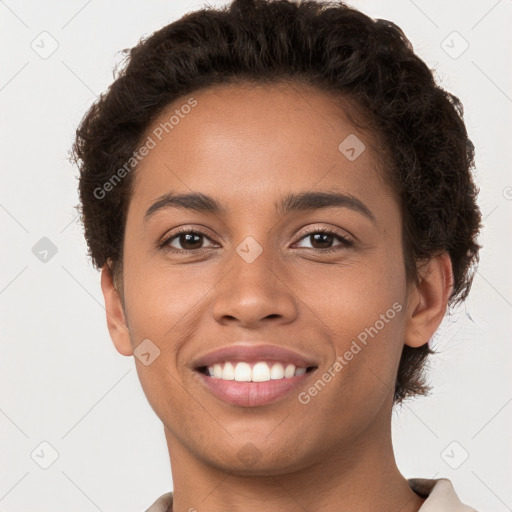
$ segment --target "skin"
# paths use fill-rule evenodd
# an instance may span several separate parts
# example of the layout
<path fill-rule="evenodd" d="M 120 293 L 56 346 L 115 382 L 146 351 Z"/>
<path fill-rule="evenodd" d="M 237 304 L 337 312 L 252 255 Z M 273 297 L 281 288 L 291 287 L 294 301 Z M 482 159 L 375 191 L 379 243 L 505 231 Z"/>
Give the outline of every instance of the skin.
<path fill-rule="evenodd" d="M 126 221 L 122 281 L 115 287 L 108 267 L 101 271 L 109 331 L 117 351 L 129 357 L 144 339 L 150 339 L 161 353 L 148 367 L 135 358 L 138 374 L 149 403 L 163 423 L 171 463 L 174 491 L 174 511 L 285 511 L 417 511 L 424 500 L 412 491 L 396 466 L 391 440 L 391 418 L 394 384 L 403 345 L 418 347 L 428 342 L 443 319 L 451 287 L 451 262 L 444 252 L 419 266 L 419 283 L 407 282 L 401 243 L 402 224 L 397 198 L 377 169 L 380 161 L 372 134 L 359 131 L 348 119 L 339 101 L 309 86 L 282 84 L 269 86 L 220 85 L 193 93 L 198 105 L 142 160 L 137 169 Z M 307 382 L 306 391 L 351 345 L 358 336 L 397 303 L 404 306 L 307 405 L 300 403 L 295 392 L 273 403 L 253 408 L 234 406 L 216 398 L 202 386 L 190 362 L 212 350 L 238 342 L 277 344 L 310 356 L 318 362 L 317 376 Z M 279 214 L 273 204 L 287 194 L 311 191 L 338 191 L 356 197 L 370 209 L 376 221 L 346 206 Z M 160 209 L 144 221 L 145 211 L 165 193 L 199 192 L 213 197 L 227 209 L 222 215 L 171 208 Z M 181 255 L 158 248 L 158 242 L 181 226 L 205 233 L 195 245 L 182 237 L 169 242 Z M 367 147 L 355 161 L 347 160 L 337 146 L 350 134 L 355 134 Z M 250 235 L 264 250 L 251 264 L 240 257 L 235 248 Z M 149 128 L 147 135 L 188 100 L 189 95 L 173 102 Z M 319 243 L 310 235 L 328 227 L 337 231 L 335 236 Z M 344 246 L 337 236 L 350 237 L 354 245 Z M 250 441 L 254 459 L 243 457 Z M 197 254 L 189 254 L 193 247 L 202 247 Z"/>

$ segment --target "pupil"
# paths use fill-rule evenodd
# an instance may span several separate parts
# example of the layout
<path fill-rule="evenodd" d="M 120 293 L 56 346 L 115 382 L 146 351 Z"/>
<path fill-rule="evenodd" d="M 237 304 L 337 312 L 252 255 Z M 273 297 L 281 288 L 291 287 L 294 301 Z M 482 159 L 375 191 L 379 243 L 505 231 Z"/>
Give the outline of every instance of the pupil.
<path fill-rule="evenodd" d="M 188 234 L 181 235 L 182 239 L 181 241 L 183 242 L 183 239 L 185 239 L 185 243 L 181 243 L 183 244 L 181 245 L 186 248 L 188 243 L 190 246 L 190 244 L 194 245 L 193 238 L 199 239 L 195 241 L 196 246 L 199 242 L 199 248 L 201 244 L 200 241 L 202 235 L 199 235 L 191 233 L 186 233 Z M 193 249 L 198 247 L 192 247 Z"/>
<path fill-rule="evenodd" d="M 191 245 L 197 245 L 197 244 L 201 245 L 200 242 L 203 235 L 199 235 L 191 233 L 181 234 L 181 242 L 185 241 L 184 244 L 182 242 L 182 246 Z M 314 244 L 326 244 L 329 246 L 333 235 L 326 233 L 317 233 L 310 236 L 314 239 Z M 192 248 L 197 248 L 196 246 Z M 320 248 L 325 248 L 324 246 Z M 196 239 L 194 242 L 194 238 Z"/>
<path fill-rule="evenodd" d="M 329 243 L 333 235 L 331 235 L 327 233 L 318 233 L 311 236 L 314 238 L 315 242 L 319 242 L 320 244 L 324 243 Z M 326 247 L 322 247 L 320 248 L 324 248 Z"/>

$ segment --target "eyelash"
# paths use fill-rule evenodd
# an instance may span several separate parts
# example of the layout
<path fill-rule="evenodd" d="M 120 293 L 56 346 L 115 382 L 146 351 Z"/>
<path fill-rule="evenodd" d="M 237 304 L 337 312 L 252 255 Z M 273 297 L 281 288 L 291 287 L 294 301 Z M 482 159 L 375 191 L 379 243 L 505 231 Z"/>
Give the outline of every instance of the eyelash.
<path fill-rule="evenodd" d="M 195 254 L 209 248 L 203 248 L 188 250 L 175 248 L 170 246 L 169 243 L 183 234 L 191 234 L 200 235 L 211 241 L 211 240 L 205 232 L 190 229 L 188 228 L 181 228 L 166 237 L 158 244 L 160 248 L 175 254 Z M 302 235 L 296 243 L 314 234 L 323 234 L 332 235 L 340 241 L 341 245 L 329 248 L 321 249 L 312 248 L 312 250 L 317 251 L 323 254 L 334 252 L 343 248 L 348 248 L 354 245 L 354 242 L 348 238 L 341 235 L 336 231 L 328 228 L 317 229 L 313 228 Z"/>

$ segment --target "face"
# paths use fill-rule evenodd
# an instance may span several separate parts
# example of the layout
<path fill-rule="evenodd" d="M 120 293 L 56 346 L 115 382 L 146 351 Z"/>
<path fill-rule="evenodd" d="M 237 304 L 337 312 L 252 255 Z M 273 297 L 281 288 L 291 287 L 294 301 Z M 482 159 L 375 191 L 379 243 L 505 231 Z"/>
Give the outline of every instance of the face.
<path fill-rule="evenodd" d="M 308 467 L 338 450 L 351 451 L 363 437 L 387 432 L 397 369 L 407 330 L 408 292 L 401 242 L 402 227 L 398 201 L 378 169 L 380 162 L 372 135 L 358 130 L 346 116 L 340 103 L 314 88 L 285 85 L 259 86 L 224 85 L 202 90 L 174 102 L 159 117 L 146 133 L 156 142 L 137 167 L 127 217 L 124 246 L 123 285 L 127 338 L 117 337 L 116 346 L 127 355 L 144 341 L 145 361 L 135 358 L 141 384 L 151 406 L 164 424 L 170 449 L 183 450 L 207 464 L 242 474 L 277 474 Z M 266 344 L 288 349 L 308 362 L 309 371 L 303 375 L 268 383 L 204 383 L 222 380 L 202 374 L 196 363 L 213 351 L 234 345 L 259 346 Z M 184 194 L 201 194 L 219 207 L 201 201 L 175 203 L 169 197 Z M 269 352 L 255 358 L 273 364 L 288 357 Z M 181 113 L 166 130 L 161 127 L 177 110 Z M 191 108 L 182 108 L 191 96 L 197 103 Z"/>

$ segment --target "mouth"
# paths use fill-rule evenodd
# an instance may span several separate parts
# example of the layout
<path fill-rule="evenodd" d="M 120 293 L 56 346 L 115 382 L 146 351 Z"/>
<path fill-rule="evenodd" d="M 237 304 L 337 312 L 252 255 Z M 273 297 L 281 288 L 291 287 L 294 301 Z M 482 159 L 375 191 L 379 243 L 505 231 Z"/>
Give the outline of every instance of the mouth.
<path fill-rule="evenodd" d="M 210 366 L 201 366 L 196 368 L 196 371 L 208 377 L 225 381 L 248 382 L 268 382 L 272 380 L 278 380 L 301 376 L 311 372 L 317 368 L 316 366 L 296 366 L 292 363 L 269 361 L 248 362 L 244 361 L 225 361 L 221 363 L 216 363 Z"/>
<path fill-rule="evenodd" d="M 310 356 L 306 356 L 287 348 L 275 345 L 265 344 L 257 345 L 241 343 L 227 346 L 198 357 L 190 366 L 195 376 L 206 391 L 225 403 L 243 407 L 251 407 L 260 406 L 272 403 L 291 395 L 293 391 L 300 387 L 304 386 L 318 367 L 318 362 Z"/>
<path fill-rule="evenodd" d="M 232 363 L 228 362 L 224 365 L 217 364 L 212 367 L 198 367 L 194 373 L 203 387 L 207 392 L 223 402 L 235 406 L 248 408 L 268 405 L 293 396 L 293 391 L 298 396 L 299 389 L 304 387 L 315 372 L 316 366 L 294 368 L 294 365 L 287 365 L 284 372 L 288 371 L 288 375 L 283 375 L 283 365 L 274 363 L 270 369 L 268 364 L 264 362 L 257 362 L 252 366 L 244 362 L 238 362 L 235 367 Z M 223 368 L 221 378 L 209 373 L 219 372 L 219 367 Z M 268 371 L 272 372 L 268 379 Z M 224 372 L 230 372 L 226 376 Z"/>

